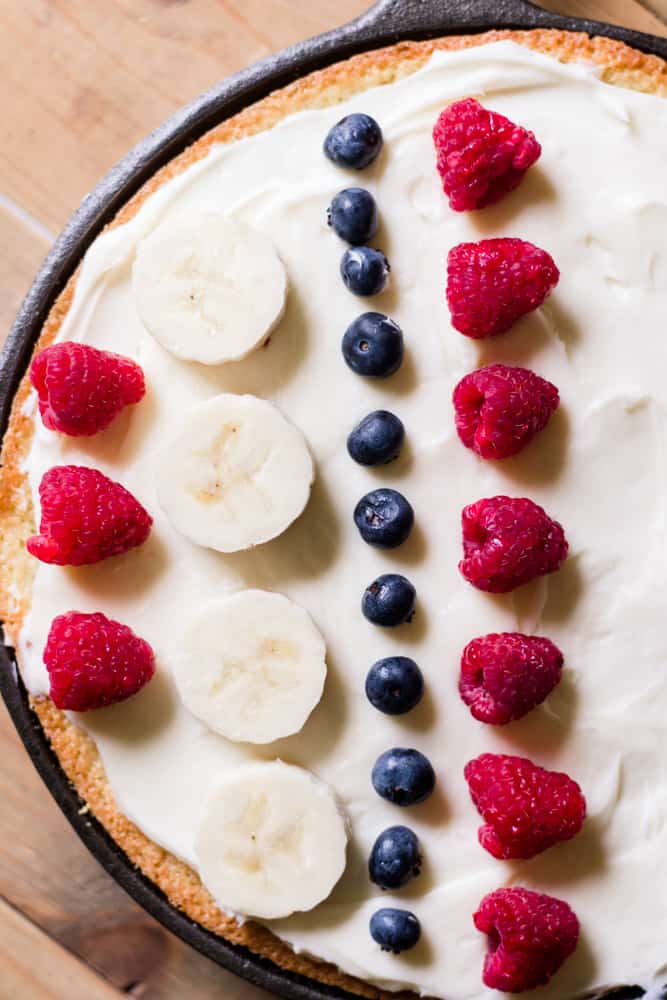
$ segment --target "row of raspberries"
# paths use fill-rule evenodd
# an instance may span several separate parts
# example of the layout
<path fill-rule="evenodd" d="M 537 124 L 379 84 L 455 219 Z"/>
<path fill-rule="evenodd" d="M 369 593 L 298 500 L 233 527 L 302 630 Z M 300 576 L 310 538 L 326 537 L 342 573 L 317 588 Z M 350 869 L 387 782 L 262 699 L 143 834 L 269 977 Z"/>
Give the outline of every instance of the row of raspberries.
<path fill-rule="evenodd" d="M 557 843 L 569 840 L 581 830 L 586 814 L 586 802 L 578 784 L 565 774 L 546 770 L 521 757 L 487 753 L 467 763 L 464 772 L 472 799 L 484 822 L 477 833 L 480 845 L 498 860 L 528 859 Z M 520 887 L 497 889 L 485 897 L 473 917 L 476 928 L 486 935 L 488 943 L 483 972 L 483 981 L 487 987 L 510 992 L 519 992 L 545 985 L 576 948 L 580 932 L 579 920 L 565 901 Z"/>
<path fill-rule="evenodd" d="M 580 788 L 568 775 L 543 769 L 523 757 L 486 753 L 466 765 L 464 773 L 473 801 L 484 821 L 478 832 L 479 844 L 497 859 L 526 859 L 577 834 L 585 821 L 586 803 Z M 559 271 L 549 253 L 521 239 L 504 238 L 457 245 L 448 254 L 446 295 L 454 329 L 475 340 L 503 334 L 522 316 L 541 306 L 559 280 Z M 438 171 L 453 210 L 476 210 L 492 204 L 517 187 L 542 150 L 533 134 L 470 98 L 452 104 L 442 112 L 433 131 Z M 488 945 L 482 980 L 489 987 L 514 993 L 546 984 L 577 945 L 580 928 L 576 916 L 566 902 L 516 886 L 489 893 L 473 916 L 476 928 L 487 935 Z M 482 590 L 499 594 L 559 568 L 569 550 L 562 527 L 529 498 L 493 497 L 468 506 L 463 511 L 464 558 L 459 566 L 465 578 Z M 462 443 L 484 459 L 504 459 L 517 454 L 544 428 L 559 404 L 558 388 L 527 369 L 494 364 L 468 374 L 456 385 L 453 395 L 456 429 Z M 472 639 L 462 653 L 458 692 L 476 719 L 498 726 L 520 718 L 546 698 L 562 677 L 563 654 L 548 638 L 501 632 Z"/>
<path fill-rule="evenodd" d="M 59 565 L 79 566 L 124 553 L 146 542 L 152 526 L 152 517 L 129 491 L 94 468 L 70 465 L 53 467 L 43 475 L 39 489 L 41 516 L 39 533 L 27 539 L 28 551 L 43 562 Z M 47 428 L 70 436 L 91 436 L 107 428 L 126 406 L 140 402 L 146 391 L 144 374 L 140 366 L 128 358 L 81 343 L 68 341 L 49 346 L 36 354 L 30 366 L 30 379 L 36 391 L 42 421 Z"/>
<path fill-rule="evenodd" d="M 447 299 L 455 329 L 468 336 L 477 339 L 498 335 L 508 330 L 519 318 L 540 306 L 558 282 L 559 272 L 550 254 L 532 244 L 517 238 L 500 238 L 460 244 L 449 253 L 447 264 Z M 498 201 L 518 186 L 528 169 L 540 156 L 541 148 L 532 132 L 483 107 L 475 100 L 470 98 L 450 104 L 440 115 L 433 130 L 438 172 L 451 207 L 457 211 L 481 209 Z"/>
<path fill-rule="evenodd" d="M 480 339 L 505 333 L 522 316 L 540 307 L 559 280 L 559 271 L 549 253 L 518 238 L 499 238 L 459 244 L 448 254 L 446 295 L 454 328 L 470 338 Z M 526 170 L 536 161 L 542 151 L 533 134 L 502 116 L 483 108 L 475 99 L 467 99 L 450 104 L 441 114 L 433 130 L 439 174 L 452 208 L 458 211 L 482 208 L 497 201 L 519 184 Z M 557 388 L 526 369 L 493 364 L 467 375 L 453 391 L 457 431 L 463 443 L 484 458 L 505 458 L 518 453 L 547 422 L 560 401 Z"/>
<path fill-rule="evenodd" d="M 44 562 L 59 565 L 80 566 L 121 554 L 143 544 L 151 532 L 152 518 L 138 500 L 124 487 L 93 468 L 70 465 L 51 468 L 43 475 L 39 489 L 41 511 L 40 532 L 26 540 L 29 553 Z M 50 696 L 57 708 L 80 711 L 102 708 L 122 701 L 137 693 L 155 674 L 155 658 L 151 646 L 125 625 L 101 614 L 71 611 L 56 617 L 51 625 L 43 656 L 50 680 Z M 139 403 L 147 392 L 142 368 L 131 359 L 76 342 L 61 342 L 38 352 L 31 363 L 30 378 L 36 391 L 41 419 L 47 428 L 73 437 L 91 436 L 107 428 L 126 406 Z"/>

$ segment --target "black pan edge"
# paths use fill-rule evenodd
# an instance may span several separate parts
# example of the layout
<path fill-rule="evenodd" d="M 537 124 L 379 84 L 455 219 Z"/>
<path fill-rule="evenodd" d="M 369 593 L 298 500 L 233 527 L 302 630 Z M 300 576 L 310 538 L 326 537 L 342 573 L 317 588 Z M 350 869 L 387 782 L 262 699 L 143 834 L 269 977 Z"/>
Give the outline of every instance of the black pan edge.
<path fill-rule="evenodd" d="M 421 39 L 447 34 L 480 32 L 494 28 L 557 28 L 613 38 L 667 59 L 667 39 L 603 23 L 559 16 L 545 11 L 524 0 L 381 0 L 354 22 L 280 52 L 219 83 L 177 113 L 129 152 L 82 202 L 49 253 L 19 311 L 0 360 L 0 435 L 6 430 L 11 405 L 48 312 L 94 238 L 150 176 L 214 125 L 288 82 L 355 53 L 405 39 Z M 214 961 L 252 983 L 289 1000 L 353 1000 L 353 994 L 286 971 L 239 946 L 234 945 L 196 925 L 170 904 L 165 895 L 136 869 L 98 821 L 81 811 L 84 804 L 68 781 L 30 706 L 10 647 L 0 646 L 0 691 L 20 737 L 51 794 L 83 842 L 114 879 L 140 905 L 168 929 Z M 625 985 L 587 999 L 628 1000 L 642 995 L 642 987 Z"/>

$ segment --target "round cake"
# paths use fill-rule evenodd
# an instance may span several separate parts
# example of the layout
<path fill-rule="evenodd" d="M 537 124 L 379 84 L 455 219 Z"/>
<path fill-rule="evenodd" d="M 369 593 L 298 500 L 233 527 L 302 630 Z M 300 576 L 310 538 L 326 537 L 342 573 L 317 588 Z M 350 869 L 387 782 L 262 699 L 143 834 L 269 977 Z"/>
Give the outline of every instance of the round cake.
<path fill-rule="evenodd" d="M 540 986 L 539 997 L 561 998 L 631 983 L 658 994 L 666 976 L 662 901 L 667 890 L 667 751 L 661 749 L 667 689 L 662 611 L 667 591 L 664 470 L 667 426 L 667 366 L 662 341 L 667 310 L 667 63 L 609 39 L 537 29 L 411 42 L 359 55 L 297 81 L 214 128 L 149 181 L 93 244 L 51 312 L 11 412 L 0 477 L 1 614 L 34 710 L 77 793 L 128 856 L 191 920 L 287 969 L 375 1000 L 404 991 L 451 1000 L 471 1000 Z"/>

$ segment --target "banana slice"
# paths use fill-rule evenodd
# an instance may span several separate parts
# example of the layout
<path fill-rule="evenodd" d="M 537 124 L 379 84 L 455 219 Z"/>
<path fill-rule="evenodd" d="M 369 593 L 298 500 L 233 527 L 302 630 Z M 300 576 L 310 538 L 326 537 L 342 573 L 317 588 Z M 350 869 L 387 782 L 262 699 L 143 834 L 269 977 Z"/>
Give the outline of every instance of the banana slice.
<path fill-rule="evenodd" d="M 160 344 L 178 358 L 212 365 L 243 358 L 265 340 L 282 317 L 287 293 L 287 279 L 284 267 L 270 238 L 245 224 L 214 213 L 206 213 L 166 221 L 139 243 L 133 269 L 132 284 L 137 310 L 144 325 Z"/>
<path fill-rule="evenodd" d="M 224 552 L 240 551 L 265 542 L 279 535 L 301 514 L 308 500 L 314 473 L 312 460 L 303 435 L 273 404 L 249 395 L 222 394 L 194 406 L 182 419 L 180 430 L 157 457 L 155 474 L 158 501 L 175 528 L 195 543 Z"/>
<path fill-rule="evenodd" d="M 344 870 L 347 836 L 345 823 L 330 787 L 306 770 L 278 761 L 250 763 L 234 769 L 215 788 L 205 805 L 203 817 L 196 835 L 195 848 L 202 881 L 221 905 L 242 914 L 267 919 L 285 917 L 297 911 L 308 911 L 328 896 Z"/>
<path fill-rule="evenodd" d="M 182 699 L 189 710 L 215 731 L 234 741 L 268 743 L 299 731 L 321 697 L 326 676 L 325 645 L 323 638 L 307 612 L 283 595 L 257 590 L 245 590 L 209 603 L 186 626 L 182 644 L 173 664 L 174 677 Z"/>

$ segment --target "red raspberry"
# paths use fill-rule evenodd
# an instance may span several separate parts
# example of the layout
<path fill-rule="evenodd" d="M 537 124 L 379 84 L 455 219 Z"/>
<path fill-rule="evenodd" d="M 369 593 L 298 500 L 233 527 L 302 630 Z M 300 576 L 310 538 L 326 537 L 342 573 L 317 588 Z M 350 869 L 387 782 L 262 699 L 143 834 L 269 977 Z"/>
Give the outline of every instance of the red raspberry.
<path fill-rule="evenodd" d="M 95 469 L 71 465 L 54 467 L 43 475 L 39 489 L 41 508 L 40 533 L 27 539 L 28 551 L 43 562 L 61 565 L 79 565 L 97 562 L 110 556 L 121 554 L 145 541 L 151 529 L 152 519 L 140 503 L 122 486 Z"/>
<path fill-rule="evenodd" d="M 493 593 L 506 593 L 538 576 L 557 571 L 567 555 L 568 545 L 561 525 L 550 518 L 542 508 L 529 499 L 498 496 L 488 499 L 481 499 L 462 510 L 462 524 L 464 557 L 458 565 L 462 575 L 478 589 Z"/>
<path fill-rule="evenodd" d="M 514 993 L 547 984 L 563 963 L 575 950 L 578 942 L 580 927 L 578 919 L 568 904 L 556 898 L 519 887 L 497 889 L 484 898 L 473 918 L 476 929 L 488 936 L 488 949 L 484 964 L 483 981 L 488 988 Z"/>
<path fill-rule="evenodd" d="M 465 647 L 461 659 L 459 690 L 462 699 L 475 719 L 488 724 L 502 725 L 520 718 L 545 700 L 561 679 L 563 655 L 553 642 L 546 638 L 515 633 L 494 633 L 475 638 Z"/>
<path fill-rule="evenodd" d="M 49 429 L 73 436 L 92 435 L 108 426 L 125 405 L 138 403 L 146 393 L 143 370 L 130 359 L 77 342 L 61 342 L 48 347 L 35 355 L 30 368 L 30 378 L 38 394 L 40 412 L 44 425 Z"/>
<path fill-rule="evenodd" d="M 440 115 L 433 130 L 433 136 L 437 157 L 437 168 L 452 210 L 461 211 L 481 208 L 496 202 L 519 185 L 525 172 L 540 156 L 541 148 L 533 133 L 495 112 L 489 111 L 471 97 L 449 105 Z"/>
<path fill-rule="evenodd" d="M 545 427 L 551 415 L 559 405 L 559 393 L 554 385 L 527 369 L 496 364 L 476 370 L 465 376 L 457 385 L 453 393 L 456 428 L 462 443 L 485 459 L 503 459 L 516 454 L 524 448 L 536 434 Z"/>
<path fill-rule="evenodd" d="M 559 272 L 551 256 L 545 251 L 525 241 L 515 238 L 497 238 L 456 245 L 449 253 L 447 263 L 447 299 L 453 327 L 468 337 L 479 339 L 500 334 L 508 330 L 519 318 L 540 307 L 559 280 Z"/>
<path fill-rule="evenodd" d="M 52 623 L 43 656 L 50 679 L 50 696 L 57 708 L 81 711 L 104 707 L 126 699 L 139 691 L 153 676 L 155 668 L 153 651 L 148 643 L 134 634 L 130 628 L 99 613 L 87 614 L 71 611 L 55 618 Z"/>
<path fill-rule="evenodd" d="M 469 762 L 464 769 L 472 800 L 485 822 L 477 833 L 481 846 L 498 859 L 528 859 L 558 842 L 571 839 L 580 831 L 586 814 L 586 802 L 579 785 L 566 774 L 546 770 L 536 765 L 528 759 L 510 755 L 486 753 Z"/>

